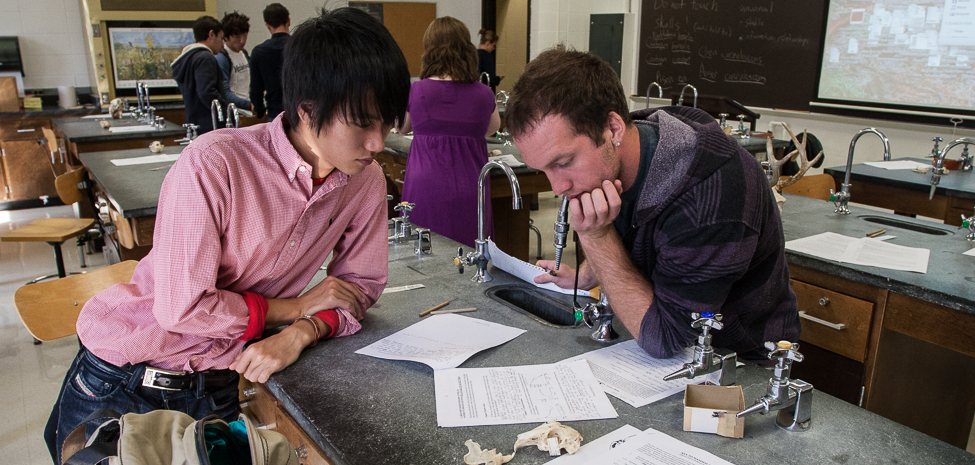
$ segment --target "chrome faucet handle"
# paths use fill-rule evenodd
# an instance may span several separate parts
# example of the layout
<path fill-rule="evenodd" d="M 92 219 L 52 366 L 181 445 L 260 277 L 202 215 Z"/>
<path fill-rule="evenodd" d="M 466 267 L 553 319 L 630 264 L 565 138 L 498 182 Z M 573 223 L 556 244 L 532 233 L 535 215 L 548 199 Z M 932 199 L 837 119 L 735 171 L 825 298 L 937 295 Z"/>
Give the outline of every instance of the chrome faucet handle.
<path fill-rule="evenodd" d="M 740 113 L 737 117 L 739 121 L 738 132 L 742 139 L 743 138 L 748 138 L 748 132 L 745 127 L 744 122 L 746 115 Z"/>
<path fill-rule="evenodd" d="M 457 248 L 457 255 L 453 259 L 454 264 L 458 267 L 459 274 L 464 274 L 464 266 L 468 264 L 466 262 L 466 258 L 464 255 L 462 246 Z"/>
<path fill-rule="evenodd" d="M 582 321 L 590 328 L 595 328 L 591 335 L 591 339 L 601 342 L 610 342 L 619 338 L 618 334 L 614 329 L 612 325 L 614 313 L 609 303 L 605 293 L 601 292 L 599 300 L 594 303 L 589 303 L 581 308 L 576 308 L 575 314 L 576 322 Z"/>
<path fill-rule="evenodd" d="M 416 238 L 414 246 L 414 252 L 420 257 L 425 254 L 432 254 L 432 242 L 430 230 L 425 228 L 418 228 L 415 230 L 416 234 Z"/>
<path fill-rule="evenodd" d="M 509 95 L 506 91 L 502 90 L 497 92 L 496 97 L 496 104 L 501 105 L 506 105 L 509 99 Z"/>
<path fill-rule="evenodd" d="M 932 150 L 932 152 L 927 156 L 931 158 L 936 158 L 938 155 L 940 150 L 939 145 L 943 140 L 943 138 L 939 136 L 935 136 L 932 140 L 934 143 Z"/>
<path fill-rule="evenodd" d="M 971 215 L 973 216 L 968 217 L 961 215 L 962 222 L 961 225 L 962 228 L 966 228 L 969 230 L 969 234 L 965 237 L 969 241 L 975 241 L 975 214 Z"/>
<path fill-rule="evenodd" d="M 558 271 L 561 263 L 563 251 L 566 245 L 569 228 L 568 217 L 569 199 L 568 195 L 563 195 L 554 227 L 554 246 L 556 251 L 555 262 L 555 270 Z"/>
<path fill-rule="evenodd" d="M 783 340 L 776 343 L 774 342 L 766 342 L 765 347 L 770 350 L 768 357 L 770 359 L 778 359 L 778 363 L 780 366 L 793 363 L 791 361 L 802 362 L 804 358 L 802 354 L 798 352 L 799 344 Z"/>
<path fill-rule="evenodd" d="M 830 189 L 830 196 L 829 200 L 834 203 L 835 208 L 834 213 L 847 215 L 851 213 L 848 207 L 848 202 L 850 197 L 849 193 L 845 191 L 835 192 L 834 189 Z"/>
<path fill-rule="evenodd" d="M 961 170 L 968 172 L 972 171 L 973 167 L 973 157 L 969 151 L 969 144 L 964 144 L 962 153 L 960 157 L 962 163 Z"/>
<path fill-rule="evenodd" d="M 692 313 L 692 328 L 700 328 L 702 332 L 694 346 L 693 358 L 691 362 L 685 363 L 681 369 L 664 377 L 665 381 L 681 378 L 691 379 L 698 375 L 718 372 L 717 384 L 724 386 L 736 384 L 737 354 L 731 351 L 725 350 L 716 351 L 711 344 L 711 338 L 710 329 L 719 330 L 723 328 L 722 315 L 708 311 L 698 313 Z"/>
<path fill-rule="evenodd" d="M 722 129 L 724 129 L 727 125 L 727 117 L 730 116 L 726 113 L 721 113 L 719 114 L 720 120 L 719 124 Z"/>

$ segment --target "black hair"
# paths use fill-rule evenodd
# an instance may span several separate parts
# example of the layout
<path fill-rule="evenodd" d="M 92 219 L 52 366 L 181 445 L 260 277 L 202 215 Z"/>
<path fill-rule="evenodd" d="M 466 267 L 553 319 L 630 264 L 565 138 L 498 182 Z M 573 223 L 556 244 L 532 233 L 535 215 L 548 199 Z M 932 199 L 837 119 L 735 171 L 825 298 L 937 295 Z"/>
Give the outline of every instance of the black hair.
<path fill-rule="evenodd" d="M 220 23 L 212 16 L 202 16 L 194 22 L 192 27 L 195 41 L 200 42 L 208 39 L 210 31 L 212 31 L 217 34 L 222 31 Z"/>
<path fill-rule="evenodd" d="M 281 26 L 287 24 L 290 19 L 290 14 L 286 7 L 279 3 L 270 3 L 263 11 L 263 17 L 265 22 L 273 28 L 276 28 Z"/>
<path fill-rule="evenodd" d="M 248 17 L 235 11 L 234 12 L 226 14 L 221 21 L 221 27 L 226 37 L 237 35 L 241 35 L 249 32 L 249 17 Z"/>
<path fill-rule="evenodd" d="M 307 114 L 309 127 L 316 132 L 339 116 L 347 123 L 365 126 L 372 123 L 377 108 L 384 124 L 389 125 L 404 118 L 410 91 L 410 74 L 405 57 L 389 32 L 380 22 L 367 13 L 357 9 L 345 7 L 329 11 L 324 9 L 320 16 L 309 19 L 297 27 L 285 46 L 282 71 L 283 107 L 288 121 L 296 127 L 299 122 L 299 108 Z"/>

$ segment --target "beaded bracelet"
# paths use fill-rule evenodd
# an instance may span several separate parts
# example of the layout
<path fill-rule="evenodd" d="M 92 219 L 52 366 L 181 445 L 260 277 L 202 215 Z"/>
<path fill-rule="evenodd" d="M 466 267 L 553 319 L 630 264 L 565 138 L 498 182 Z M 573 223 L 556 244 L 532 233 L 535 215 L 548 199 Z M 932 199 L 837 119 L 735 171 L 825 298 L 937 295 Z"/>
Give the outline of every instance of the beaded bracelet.
<path fill-rule="evenodd" d="M 304 320 L 309 322 L 314 327 L 315 337 L 312 343 L 309 347 L 314 347 L 318 342 L 321 337 L 321 330 L 316 322 L 312 318 L 312 316 L 305 315 L 298 318 L 293 322 L 293 324 Z"/>

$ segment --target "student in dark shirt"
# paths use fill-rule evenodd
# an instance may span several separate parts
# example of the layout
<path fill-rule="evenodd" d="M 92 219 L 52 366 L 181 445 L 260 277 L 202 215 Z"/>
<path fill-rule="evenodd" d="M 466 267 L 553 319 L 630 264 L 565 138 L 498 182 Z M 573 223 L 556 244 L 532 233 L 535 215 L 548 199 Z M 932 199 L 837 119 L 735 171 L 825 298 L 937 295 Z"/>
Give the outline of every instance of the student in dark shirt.
<path fill-rule="evenodd" d="M 269 122 L 283 111 L 281 77 L 283 58 L 283 50 L 290 36 L 289 31 L 291 22 L 289 11 L 279 3 L 272 3 L 266 7 L 263 13 L 265 25 L 272 34 L 271 38 L 253 48 L 250 59 L 250 100 L 253 105 L 255 116 L 260 117 L 266 117 Z"/>
<path fill-rule="evenodd" d="M 210 16 L 202 16 L 194 23 L 193 27 L 195 43 L 185 47 L 182 52 L 173 62 L 172 67 L 175 79 L 183 97 L 187 122 L 198 125 L 198 135 L 213 130 L 210 108 L 214 98 L 220 102 L 221 107 L 225 107 L 227 102 L 220 88 L 222 78 L 218 62 L 215 56 L 224 47 L 224 34 L 218 21 Z"/>
<path fill-rule="evenodd" d="M 480 44 L 478 48 L 478 74 L 487 73 L 489 77 L 489 86 L 492 90 L 492 92 L 496 92 L 496 87 L 500 82 L 503 77 L 496 75 L 496 60 L 494 54 L 498 40 L 498 35 L 492 30 L 481 29 L 479 32 L 480 40 Z"/>

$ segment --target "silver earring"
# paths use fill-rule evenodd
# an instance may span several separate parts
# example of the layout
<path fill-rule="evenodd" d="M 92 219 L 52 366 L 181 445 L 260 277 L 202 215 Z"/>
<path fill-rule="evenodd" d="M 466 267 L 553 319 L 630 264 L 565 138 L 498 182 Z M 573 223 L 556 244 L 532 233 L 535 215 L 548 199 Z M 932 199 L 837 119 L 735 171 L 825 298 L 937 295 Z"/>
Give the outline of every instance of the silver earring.
<path fill-rule="evenodd" d="M 620 146 L 620 142 L 618 141 L 614 141 L 614 145 L 617 147 L 619 147 Z"/>

